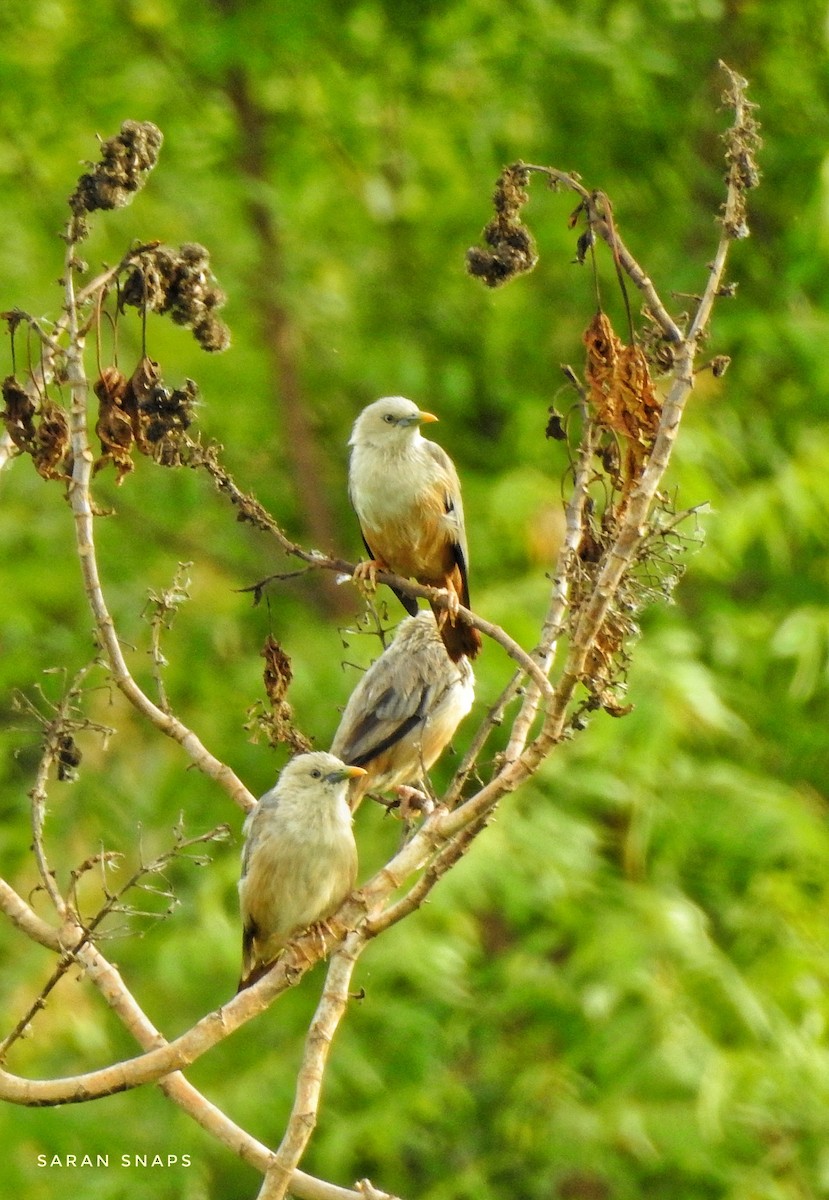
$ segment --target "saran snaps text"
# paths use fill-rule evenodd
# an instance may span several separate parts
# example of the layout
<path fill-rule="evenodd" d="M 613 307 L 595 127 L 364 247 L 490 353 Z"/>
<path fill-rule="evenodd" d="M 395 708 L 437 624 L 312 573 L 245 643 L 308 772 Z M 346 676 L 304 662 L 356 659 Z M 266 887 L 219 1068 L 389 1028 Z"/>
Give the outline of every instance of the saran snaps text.
<path fill-rule="evenodd" d="M 107 1167 L 111 1165 L 123 1167 L 191 1167 L 191 1155 L 187 1154 L 178 1155 L 174 1154 L 124 1153 L 112 1156 L 108 1153 L 99 1154 L 79 1154 L 70 1153 L 61 1155 L 37 1154 L 37 1167 Z"/>

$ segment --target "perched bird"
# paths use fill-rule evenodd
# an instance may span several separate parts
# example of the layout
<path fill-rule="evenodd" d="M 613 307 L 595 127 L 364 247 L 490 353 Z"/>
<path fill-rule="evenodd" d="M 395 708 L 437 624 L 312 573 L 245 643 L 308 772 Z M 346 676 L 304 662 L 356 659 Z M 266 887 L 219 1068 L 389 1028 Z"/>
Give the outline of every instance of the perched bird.
<path fill-rule="evenodd" d="M 431 612 L 425 611 L 403 620 L 392 643 L 364 674 L 349 698 L 330 751 L 346 762 L 365 768 L 365 772 L 351 785 L 350 802 L 354 810 L 367 790 L 386 791 L 419 782 L 449 742 L 462 718 L 471 710 L 474 694 L 474 672 L 464 657 L 454 664 L 448 655 Z"/>
<path fill-rule="evenodd" d="M 352 829 L 352 816 L 347 799 L 348 781 L 365 773 L 357 766 L 350 766 L 326 752 L 312 752 L 296 756 L 285 766 L 273 788 L 263 795 L 244 823 L 245 842 L 239 891 L 243 930 L 243 960 L 239 991 L 262 976 L 293 934 L 332 915 L 355 885 L 358 855 Z"/>
<path fill-rule="evenodd" d="M 371 561 L 360 565 L 357 576 L 373 580 L 377 569 L 386 569 L 425 585 L 446 589 L 449 594 L 449 611 L 433 606 L 447 652 L 455 663 L 464 655 L 473 658 L 482 647 L 478 630 L 454 619 L 459 605 L 469 606 L 467 571 L 468 557 L 459 480 L 453 462 L 439 445 L 421 437 L 420 424 L 438 420 L 431 413 L 420 411 L 412 401 L 400 396 L 380 399 L 366 407 L 356 419 L 350 440 L 349 493 Z M 417 601 L 395 592 L 411 616 L 418 612 Z"/>

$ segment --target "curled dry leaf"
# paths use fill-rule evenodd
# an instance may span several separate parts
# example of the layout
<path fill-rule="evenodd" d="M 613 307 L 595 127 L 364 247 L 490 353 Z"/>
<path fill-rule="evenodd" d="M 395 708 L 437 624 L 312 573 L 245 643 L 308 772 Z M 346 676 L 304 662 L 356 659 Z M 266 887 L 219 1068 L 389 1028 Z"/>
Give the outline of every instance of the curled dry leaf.
<path fill-rule="evenodd" d="M 271 745 L 287 744 L 295 754 L 310 751 L 313 747 L 309 739 L 295 726 L 292 708 L 285 697 L 292 678 L 292 671 L 290 659 L 277 640 L 268 634 L 261 653 L 265 661 L 263 673 L 264 685 L 271 711 L 254 713 L 248 727 L 256 726 L 258 731 L 264 732 Z"/>
<path fill-rule="evenodd" d="M 655 390 L 644 351 L 638 345 L 625 345 L 615 333 L 607 316 L 599 310 L 582 336 L 587 352 L 586 375 L 590 390 L 590 400 L 595 410 L 598 424 L 624 437 L 628 444 L 627 463 L 628 483 L 631 475 L 639 472 L 647 459 L 658 429 L 662 408 L 661 401 Z"/>
<path fill-rule="evenodd" d="M 70 435 L 67 415 L 63 408 L 47 397 L 41 401 L 35 447 L 32 453 L 33 462 L 39 474 L 46 479 L 67 479 L 70 475 L 68 460 L 70 456 Z"/>
<path fill-rule="evenodd" d="M 5 423 L 6 429 L 14 445 L 23 452 L 32 453 L 36 439 L 36 431 L 34 420 L 36 409 L 35 403 L 13 374 L 3 379 L 2 390 L 5 407 L 0 415 Z"/>
<path fill-rule="evenodd" d="M 100 471 L 108 462 L 114 463 L 117 474 L 116 482 L 120 484 L 125 476 L 134 469 L 131 454 L 134 442 L 137 420 L 133 395 L 128 378 L 116 368 L 108 367 L 103 369 L 99 378 L 92 387 L 99 401 L 99 413 L 95 429 L 101 444 L 102 455 L 94 464 L 94 472 Z"/>
<path fill-rule="evenodd" d="M 263 675 L 265 691 L 273 708 L 282 703 L 293 677 L 290 659 L 277 640 L 270 635 L 266 639 L 261 655 L 265 660 Z"/>
<path fill-rule="evenodd" d="M 187 379 L 182 388 L 170 389 L 163 384 L 158 363 L 144 355 L 129 379 L 115 367 L 104 368 L 94 386 L 95 393 L 99 400 L 99 415 L 95 430 L 101 442 L 102 455 L 95 465 L 96 472 L 111 462 L 116 466 L 118 484 L 133 469 L 132 454 L 134 448 L 162 465 L 175 466 L 183 462 L 183 435 L 192 422 L 192 411 L 198 399 L 198 390 L 194 381 Z"/>

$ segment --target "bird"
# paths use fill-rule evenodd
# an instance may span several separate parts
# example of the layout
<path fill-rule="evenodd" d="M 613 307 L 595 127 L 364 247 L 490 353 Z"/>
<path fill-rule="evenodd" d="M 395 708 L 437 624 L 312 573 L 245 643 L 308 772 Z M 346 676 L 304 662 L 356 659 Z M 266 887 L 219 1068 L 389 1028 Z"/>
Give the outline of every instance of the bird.
<path fill-rule="evenodd" d="M 439 420 L 403 396 L 390 396 L 371 403 L 357 416 L 350 439 L 349 498 L 357 516 L 370 561 L 359 564 L 355 576 L 373 584 L 378 569 L 384 569 L 427 585 L 448 591 L 449 609 L 432 605 L 447 653 L 455 663 L 463 656 L 474 658 L 482 648 L 479 630 L 455 619 L 460 604 L 469 608 L 468 557 L 460 484 L 454 464 L 441 446 L 421 436 L 420 425 Z M 417 600 L 394 591 L 409 614 L 413 616 L 418 612 Z"/>
<path fill-rule="evenodd" d="M 331 752 L 347 763 L 364 768 L 365 773 L 351 783 L 349 800 L 354 811 L 367 790 L 386 791 L 397 790 L 401 801 L 412 801 L 410 784 L 419 783 L 447 745 L 463 717 L 467 715 L 473 703 L 475 682 L 472 667 L 464 656 L 455 664 L 447 653 L 431 611 L 424 610 L 401 621 L 393 641 L 366 671 L 350 696 L 331 745 Z"/>
<path fill-rule="evenodd" d="M 349 781 L 364 774 L 363 769 L 325 752 L 315 751 L 298 755 L 286 763 L 274 787 L 264 794 L 247 816 L 243 829 L 245 837 L 239 893 L 243 929 L 242 970 L 238 992 L 260 979 L 294 934 L 331 916 L 353 888 L 357 871 L 357 852 L 347 794 Z"/>

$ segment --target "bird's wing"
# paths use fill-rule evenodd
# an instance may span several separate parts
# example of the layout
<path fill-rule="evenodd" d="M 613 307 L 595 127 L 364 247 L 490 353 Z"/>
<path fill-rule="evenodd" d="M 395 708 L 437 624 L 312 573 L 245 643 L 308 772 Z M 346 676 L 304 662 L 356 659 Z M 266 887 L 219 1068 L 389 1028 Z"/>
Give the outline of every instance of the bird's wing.
<path fill-rule="evenodd" d="M 462 581 L 461 603 L 466 607 L 470 606 L 468 583 L 468 552 L 465 528 L 465 522 L 460 483 L 454 464 L 442 447 L 428 440 L 424 443 L 431 458 L 438 469 L 438 473 L 444 490 L 443 501 L 444 511 L 452 531 L 451 549 L 453 561 L 458 568 Z"/>
<path fill-rule="evenodd" d="M 254 921 L 250 919 L 245 922 L 243 929 L 242 949 L 243 977 L 247 977 L 254 959 L 254 942 L 256 938 L 258 930 Z"/>
<path fill-rule="evenodd" d="M 375 697 L 368 696 L 350 722 L 345 722 L 332 748 L 344 761 L 356 766 L 364 765 L 397 743 L 422 722 L 431 705 L 432 686 L 419 679 L 415 688 L 403 689 L 397 683 L 392 683 Z"/>
<path fill-rule="evenodd" d="M 280 798 L 277 784 L 260 798 L 255 807 L 248 813 L 242 828 L 244 843 L 242 855 L 241 879 L 245 878 L 248 872 L 251 858 L 260 841 L 262 834 L 267 828 L 267 822 L 266 813 L 272 814 L 279 805 Z"/>
<path fill-rule="evenodd" d="M 253 809 L 243 825 L 243 835 L 245 839 L 243 846 L 242 856 L 241 877 L 243 880 L 248 872 L 250 861 L 255 840 L 255 834 L 253 831 L 253 816 L 256 810 Z"/>

